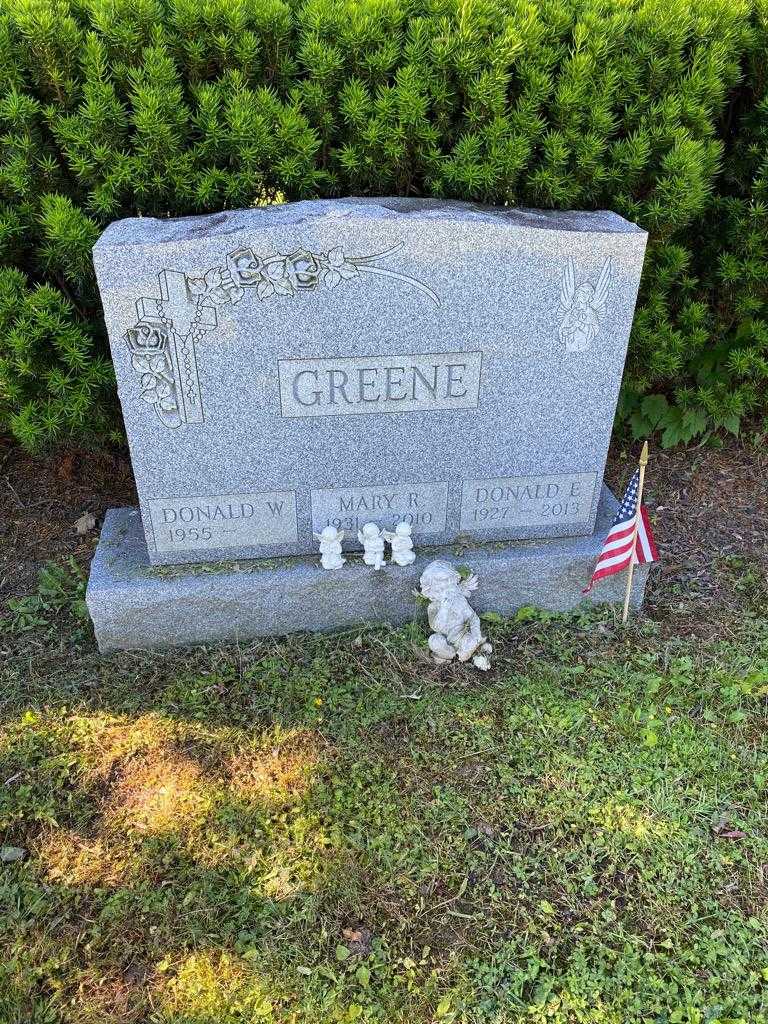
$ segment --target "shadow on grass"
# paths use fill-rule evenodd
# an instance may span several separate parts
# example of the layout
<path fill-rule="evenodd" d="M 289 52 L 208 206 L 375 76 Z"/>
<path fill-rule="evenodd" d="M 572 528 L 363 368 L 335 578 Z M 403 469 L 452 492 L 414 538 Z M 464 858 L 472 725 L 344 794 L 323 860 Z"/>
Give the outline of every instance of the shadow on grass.
<path fill-rule="evenodd" d="M 765 731 L 763 626 L 738 643 L 701 647 L 682 640 L 659 651 L 640 628 L 618 635 L 597 616 L 586 622 L 496 624 L 496 669 L 488 677 L 463 669 L 435 670 L 418 651 L 413 630 L 367 630 L 336 637 L 297 637 L 234 648 L 52 662 L 53 670 L 6 668 L 0 802 L 9 841 L 28 849 L 28 860 L 0 870 L 3 898 L 12 910 L 2 926 L 8 954 L 0 976 L 0 1009 L 11 1024 L 33 1021 L 157 1021 L 175 1024 L 343 1021 L 505 1023 L 538 1017 L 562 1022 L 668 1018 L 685 1006 L 753 1020 L 761 1010 L 761 949 L 766 941 L 763 815 Z"/>

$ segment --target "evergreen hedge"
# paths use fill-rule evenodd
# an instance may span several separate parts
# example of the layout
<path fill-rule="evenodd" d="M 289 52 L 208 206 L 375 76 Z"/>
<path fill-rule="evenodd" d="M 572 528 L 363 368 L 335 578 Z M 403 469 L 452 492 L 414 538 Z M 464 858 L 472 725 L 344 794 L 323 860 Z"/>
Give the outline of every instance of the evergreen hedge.
<path fill-rule="evenodd" d="M 768 94 L 764 86 L 765 0 L 5 0 L 0 21 L 0 418 L 24 446 L 34 451 L 61 439 L 118 438 L 120 427 L 90 256 L 92 243 L 109 220 L 130 215 L 184 215 L 268 201 L 352 194 L 428 195 L 492 203 L 567 208 L 610 208 L 648 228 L 651 238 L 620 411 L 639 434 L 661 426 L 668 444 L 720 425 L 736 431 L 743 417 L 767 411 L 768 296 L 766 287 Z"/>

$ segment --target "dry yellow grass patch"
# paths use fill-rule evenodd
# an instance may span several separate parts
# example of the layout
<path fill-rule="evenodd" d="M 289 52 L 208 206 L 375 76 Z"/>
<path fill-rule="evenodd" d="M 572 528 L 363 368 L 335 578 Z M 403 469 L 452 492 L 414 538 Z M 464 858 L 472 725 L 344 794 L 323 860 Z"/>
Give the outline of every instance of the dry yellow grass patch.
<path fill-rule="evenodd" d="M 113 788 L 105 809 L 105 823 L 112 829 L 149 834 L 161 834 L 183 832 L 203 821 L 212 806 L 213 794 L 210 786 L 203 777 L 200 765 L 190 758 L 170 748 L 165 748 L 132 758 L 124 765 L 120 776 Z"/>
<path fill-rule="evenodd" d="M 175 723 L 159 715 L 147 714 L 137 718 L 121 717 L 91 717 L 79 720 L 83 729 L 78 729 L 75 722 L 74 731 L 89 767 L 89 775 L 92 780 L 106 779 L 120 762 L 139 753 L 159 750 L 169 745 L 173 739 Z"/>
<path fill-rule="evenodd" d="M 96 885 L 102 887 L 117 886 L 123 882 L 130 868 L 130 854 L 123 848 L 119 848 L 107 842 L 101 836 L 85 837 L 73 831 L 59 828 L 50 828 L 38 839 L 36 853 L 47 881 L 70 885 Z"/>
<path fill-rule="evenodd" d="M 327 753 L 325 746 L 317 735 L 306 730 L 300 730 L 286 736 L 269 748 L 254 749 L 250 747 L 243 748 L 231 757 L 227 766 L 230 789 L 233 795 L 246 802 L 253 802 L 268 807 L 279 806 L 300 798 L 305 794 L 318 776 Z"/>

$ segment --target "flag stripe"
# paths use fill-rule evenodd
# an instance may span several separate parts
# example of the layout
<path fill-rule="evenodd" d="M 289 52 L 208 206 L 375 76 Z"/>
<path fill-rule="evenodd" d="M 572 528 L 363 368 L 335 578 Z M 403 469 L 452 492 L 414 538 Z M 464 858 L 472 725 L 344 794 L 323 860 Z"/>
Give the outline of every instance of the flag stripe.
<path fill-rule="evenodd" d="M 615 551 L 628 545 L 631 546 L 633 541 L 633 534 L 634 530 L 631 530 L 613 540 L 608 539 L 603 547 L 600 557 L 602 558 L 606 553 L 606 552 Z"/>
<path fill-rule="evenodd" d="M 651 527 L 650 520 L 646 506 L 641 506 L 641 519 L 645 541 L 646 541 L 648 546 L 649 556 L 646 561 L 650 562 L 659 560 L 659 554 Z"/>
<path fill-rule="evenodd" d="M 598 570 L 594 574 L 590 586 L 582 592 L 587 593 L 592 589 L 592 585 L 599 580 L 605 577 L 613 575 L 617 572 L 629 567 L 629 559 L 627 558 L 621 566 Z"/>
<path fill-rule="evenodd" d="M 638 468 L 632 476 L 596 563 L 590 582 L 583 592 L 588 594 L 597 580 L 619 572 L 628 567 L 630 563 L 643 564 L 655 561 L 659 557 L 646 508 L 637 504 L 640 472 Z"/>
<path fill-rule="evenodd" d="M 652 560 L 646 532 L 641 516 L 638 526 L 637 547 L 635 558 L 637 564 L 648 562 Z"/>
<path fill-rule="evenodd" d="M 622 535 L 627 536 L 631 533 L 634 528 L 634 519 L 631 520 L 614 523 L 608 534 L 608 539 Z"/>
<path fill-rule="evenodd" d="M 624 569 L 629 568 L 630 562 L 629 555 L 621 565 L 611 565 L 610 568 L 604 569 L 596 569 L 593 575 L 591 584 L 583 593 L 587 594 L 592 590 L 592 586 L 599 580 L 601 580 L 608 575 L 613 575 L 617 572 L 621 572 Z"/>
<path fill-rule="evenodd" d="M 632 533 L 634 529 L 634 521 L 627 524 L 623 523 L 613 527 L 607 536 L 606 541 L 623 537 L 629 537 Z"/>
<path fill-rule="evenodd" d="M 603 569 L 611 566 L 618 565 L 623 562 L 627 562 L 632 552 L 632 542 L 622 551 L 614 554 L 611 557 L 605 558 L 601 556 L 596 566 L 596 569 Z"/>
<path fill-rule="evenodd" d="M 605 545 L 599 556 L 600 559 L 611 556 L 625 549 L 630 549 L 634 546 L 635 538 L 634 533 L 623 538 L 617 542 L 609 545 Z"/>

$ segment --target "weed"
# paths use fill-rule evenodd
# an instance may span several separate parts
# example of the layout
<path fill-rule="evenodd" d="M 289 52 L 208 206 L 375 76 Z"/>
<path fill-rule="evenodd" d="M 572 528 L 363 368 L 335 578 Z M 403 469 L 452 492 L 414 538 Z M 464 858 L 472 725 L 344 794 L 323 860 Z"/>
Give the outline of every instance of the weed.
<path fill-rule="evenodd" d="M 72 556 L 63 565 L 49 562 L 40 570 L 37 593 L 26 597 L 9 599 L 7 606 L 10 616 L 10 628 L 13 632 L 22 633 L 50 625 L 53 619 L 63 613 L 80 622 L 87 621 L 88 615 L 85 600 L 86 580 L 83 571 Z"/>

